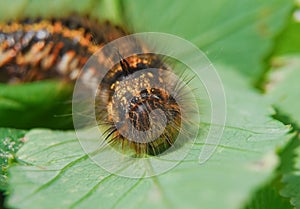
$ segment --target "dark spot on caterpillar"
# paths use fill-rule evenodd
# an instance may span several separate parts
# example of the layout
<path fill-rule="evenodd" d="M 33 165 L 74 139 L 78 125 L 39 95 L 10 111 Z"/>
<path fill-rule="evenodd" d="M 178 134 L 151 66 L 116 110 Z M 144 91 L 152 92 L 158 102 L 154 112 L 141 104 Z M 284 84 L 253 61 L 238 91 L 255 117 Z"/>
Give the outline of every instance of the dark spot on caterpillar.
<path fill-rule="evenodd" d="M 108 60 L 117 55 L 121 61 L 108 71 L 99 85 L 95 103 L 96 118 L 100 126 L 106 125 L 105 138 L 112 145 L 121 145 L 122 149 L 133 149 L 137 155 L 158 155 L 172 147 L 181 128 L 183 120 L 182 111 L 173 93 L 177 91 L 177 83 L 167 74 L 172 70 L 164 61 L 162 56 L 150 53 L 135 54 L 129 57 L 123 58 L 121 53 L 116 48 L 115 52 L 111 50 L 104 51 L 103 56 L 98 58 L 97 66 L 87 66 L 88 71 L 83 72 L 87 82 L 99 73 L 96 69 L 106 64 L 100 60 Z M 20 83 L 48 79 L 62 79 L 73 83 L 79 76 L 81 68 L 85 65 L 88 59 L 102 46 L 111 41 L 126 35 L 125 30 L 108 22 L 100 23 L 89 19 L 76 16 L 72 16 L 68 18 L 44 20 L 40 18 L 34 19 L 26 19 L 8 24 L 0 24 L 0 82 L 11 83 Z M 145 46 L 136 46 L 141 48 Z"/>

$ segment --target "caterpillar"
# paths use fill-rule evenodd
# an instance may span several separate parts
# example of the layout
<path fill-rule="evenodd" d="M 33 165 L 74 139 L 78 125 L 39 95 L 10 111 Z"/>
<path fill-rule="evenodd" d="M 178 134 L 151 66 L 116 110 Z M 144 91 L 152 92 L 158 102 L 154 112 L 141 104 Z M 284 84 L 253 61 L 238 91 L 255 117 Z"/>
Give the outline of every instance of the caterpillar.
<path fill-rule="evenodd" d="M 74 80 L 78 77 L 79 71 L 93 53 L 103 45 L 108 42 L 125 35 L 125 32 L 119 27 L 112 26 L 109 22 L 99 24 L 97 21 L 77 16 L 72 16 L 65 19 L 58 19 L 44 20 L 40 18 L 32 19 L 25 19 L 18 22 L 10 22 L 0 24 L 0 81 L 10 83 L 27 82 L 52 78 L 59 77 L 69 80 Z"/>
<path fill-rule="evenodd" d="M 182 127 L 182 123 L 186 120 L 182 109 L 177 101 L 181 99 L 183 86 L 168 74 L 173 71 L 169 65 L 165 64 L 162 56 L 151 53 L 135 54 L 124 59 L 117 49 L 113 51 L 109 51 L 98 57 L 97 66 L 105 65 L 105 60 L 109 60 L 113 56 L 120 56 L 120 62 L 113 66 L 104 76 L 103 81 L 99 84 L 95 103 L 96 118 L 100 126 L 105 126 L 104 137 L 113 146 L 120 145 L 122 149 L 134 150 L 137 156 L 156 155 L 163 153 L 174 145 L 177 136 Z M 73 82 L 81 76 L 88 82 L 99 73 L 91 66 L 88 71 L 82 72 L 81 70 L 91 56 L 104 45 L 114 40 L 127 35 L 127 31 L 108 22 L 100 22 L 88 18 L 84 18 L 74 15 L 67 18 L 40 19 L 26 19 L 15 22 L 0 23 L 0 82 L 12 84 L 59 78 L 68 82 Z M 130 49 L 130 45 L 125 47 Z M 145 47 L 141 44 L 141 48 Z"/>

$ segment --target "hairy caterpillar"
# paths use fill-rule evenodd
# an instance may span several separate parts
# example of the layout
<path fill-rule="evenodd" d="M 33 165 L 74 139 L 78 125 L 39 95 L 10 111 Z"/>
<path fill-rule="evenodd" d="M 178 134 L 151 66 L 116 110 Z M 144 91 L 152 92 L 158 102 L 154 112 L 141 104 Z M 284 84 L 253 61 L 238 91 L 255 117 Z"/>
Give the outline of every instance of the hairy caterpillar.
<path fill-rule="evenodd" d="M 164 63 L 164 59 L 158 55 L 150 53 L 144 53 L 121 58 L 120 62 L 108 71 L 98 88 L 96 100 L 96 117 L 100 124 L 108 127 L 105 132 L 105 139 L 111 144 L 121 145 L 122 149 L 131 148 L 139 155 L 147 154 L 154 155 L 161 154 L 173 145 L 184 120 L 183 113 L 177 101 L 182 93 L 182 86 L 167 73 L 173 70 Z M 61 78 L 71 82 L 76 80 L 80 74 L 80 70 L 86 63 L 90 56 L 107 43 L 128 34 L 123 29 L 107 22 L 101 23 L 85 18 L 81 18 L 76 15 L 69 18 L 44 20 L 40 19 L 29 19 L 16 22 L 4 23 L 0 25 L 0 82 L 11 83 L 20 83 L 55 78 Z M 117 51 L 110 51 L 98 58 L 98 65 L 105 65 L 105 60 L 109 60 L 113 56 L 123 56 Z M 98 74 L 91 66 L 88 71 L 83 72 L 87 83 Z M 147 132 L 153 125 L 151 133 Z M 143 69 L 157 69 L 148 71 Z M 173 96 L 174 91 L 178 97 Z"/>
<path fill-rule="evenodd" d="M 37 19 L 26 19 L 19 22 L 0 23 L 0 81 L 10 83 L 35 81 L 49 78 L 62 77 L 66 79 L 72 80 L 76 79 L 81 68 L 92 54 L 103 45 L 108 42 L 125 35 L 125 33 L 121 28 L 113 26 L 108 22 L 102 23 L 76 16 L 64 19 L 53 19 L 49 20 Z"/>

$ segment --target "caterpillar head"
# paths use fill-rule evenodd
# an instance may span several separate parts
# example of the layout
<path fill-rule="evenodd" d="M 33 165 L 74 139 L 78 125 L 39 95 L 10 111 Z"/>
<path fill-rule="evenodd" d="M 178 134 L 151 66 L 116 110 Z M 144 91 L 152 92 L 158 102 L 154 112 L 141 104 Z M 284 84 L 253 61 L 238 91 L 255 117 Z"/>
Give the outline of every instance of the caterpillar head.
<path fill-rule="evenodd" d="M 107 76 L 115 75 L 119 72 L 124 72 L 120 77 L 114 78 L 115 82 L 110 83 L 110 91 L 108 91 L 109 96 L 104 97 L 107 99 L 106 105 L 107 119 L 110 123 L 110 128 L 108 129 L 106 138 L 111 142 L 121 144 L 122 148 L 129 147 L 133 149 L 138 154 L 144 154 L 157 155 L 162 153 L 172 147 L 181 128 L 182 116 L 182 111 L 178 102 L 180 99 L 178 90 L 179 85 L 178 80 L 169 70 L 165 65 L 162 65 L 154 55 L 137 55 L 130 58 L 124 59 L 120 62 L 119 69 L 112 70 L 116 73 Z"/>

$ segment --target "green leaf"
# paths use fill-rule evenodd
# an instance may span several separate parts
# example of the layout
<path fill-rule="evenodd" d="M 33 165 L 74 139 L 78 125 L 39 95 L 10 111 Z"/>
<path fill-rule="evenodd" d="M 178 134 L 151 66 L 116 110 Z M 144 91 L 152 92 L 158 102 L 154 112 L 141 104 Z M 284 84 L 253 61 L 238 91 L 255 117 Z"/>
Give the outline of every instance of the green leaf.
<path fill-rule="evenodd" d="M 257 191 L 253 199 L 249 202 L 245 208 L 246 209 L 262 209 L 266 208 L 279 209 L 293 209 L 291 205 L 287 199 L 281 196 L 280 195 L 277 188 L 275 188 L 272 184 L 274 183 L 271 183 L 264 186 Z"/>
<path fill-rule="evenodd" d="M 286 24 L 285 29 L 282 33 L 281 35 L 276 38 L 276 44 L 275 48 L 273 52 L 273 56 L 283 56 L 289 54 L 300 53 L 300 44 L 299 40 L 300 28 L 300 22 L 299 17 L 300 11 L 299 6 L 293 13 L 290 18 L 288 24 Z"/>
<path fill-rule="evenodd" d="M 270 178 L 273 170 L 277 163 L 274 149 L 287 141 L 285 134 L 288 130 L 285 126 L 269 117 L 270 109 L 268 101 L 248 88 L 242 77 L 235 72 L 223 66 L 218 66 L 225 86 L 228 106 L 228 119 L 221 142 L 217 147 L 215 154 L 205 164 L 199 165 L 198 160 L 200 151 L 203 146 L 203 137 L 209 129 L 209 124 L 202 124 L 201 132 L 187 157 L 176 167 L 168 172 L 158 176 L 148 178 L 136 179 L 121 177 L 109 173 L 91 161 L 82 150 L 76 137 L 75 133 L 44 130 L 33 130 L 26 135 L 28 141 L 18 152 L 19 161 L 25 163 L 16 165 L 10 168 L 10 194 L 8 205 L 14 208 L 99 208 L 191 208 L 229 209 L 240 208 L 258 185 Z"/>
<path fill-rule="evenodd" d="M 71 105 L 72 85 L 60 82 L 50 81 L 45 81 L 43 82 L 38 82 L 25 84 L 15 85 L 0 84 L 0 127 L 28 128 L 35 127 L 63 128 L 65 129 L 72 128 Z"/>
<path fill-rule="evenodd" d="M 300 207 L 300 162 L 300 147 L 298 147 L 295 151 L 296 155 L 297 155 L 295 159 L 294 157 L 294 171 L 290 173 L 284 175 L 283 179 L 282 180 L 285 185 L 285 186 L 281 192 L 282 195 L 289 198 L 292 205 L 294 205 L 296 209 L 299 209 Z M 300 140 L 300 138 L 297 139 Z"/>
<path fill-rule="evenodd" d="M 7 169 L 9 164 L 14 158 L 16 153 L 22 145 L 24 141 L 22 138 L 25 135 L 26 131 L 13 129 L 0 128 L 0 163 L 1 167 L 0 176 L 0 190 L 6 190 L 7 184 Z"/>
<path fill-rule="evenodd" d="M 33 0 L 29 1 L 23 0 L 14 1 L 0 0 L 0 20 L 6 21 L 4 20 L 18 19 L 26 17 L 64 17 L 73 13 L 86 14 L 104 20 L 108 19 L 109 20 L 116 23 L 121 23 L 120 10 L 120 6 L 118 0 L 87 0 L 83 1 L 79 0 L 57 0 L 47 1 Z"/>
<path fill-rule="evenodd" d="M 228 0 L 208 1 L 175 1 L 169 0 L 165 1 L 155 0 L 150 3 L 146 0 L 137 1 L 131 0 L 125 0 L 123 3 L 124 12 L 128 25 L 132 26 L 133 31 L 156 31 L 170 33 L 180 36 L 195 43 L 201 49 L 206 52 L 212 61 L 230 65 L 234 67 L 245 74 L 247 78 L 256 79 L 262 69 L 262 62 L 265 56 L 269 54 L 273 44 L 272 39 L 284 26 L 285 21 L 288 17 L 289 13 L 293 6 L 293 0 L 269 0 L 265 1 L 255 0 Z"/>
<path fill-rule="evenodd" d="M 265 87 L 269 96 L 273 101 L 274 105 L 278 112 L 276 117 L 286 124 L 291 124 L 298 135 L 299 133 L 300 118 L 299 103 L 296 98 L 300 97 L 299 88 L 299 80 L 300 54 L 295 54 L 291 55 L 287 55 L 279 57 L 274 57 L 272 63 L 273 68 L 270 71 L 267 76 L 268 80 Z M 280 154 L 281 160 L 281 164 L 278 171 L 280 176 L 282 176 L 282 188 L 281 195 L 290 199 L 291 204 L 300 209 L 300 198 L 299 200 L 300 192 L 300 178 L 299 174 L 300 166 L 299 154 L 300 144 L 299 136 L 296 135 Z M 284 49 L 286 50 L 293 49 L 288 46 Z"/>
<path fill-rule="evenodd" d="M 275 107 L 280 113 L 289 117 L 289 120 L 296 124 L 295 126 L 299 127 L 300 123 L 300 114 L 299 103 L 296 99 L 300 97 L 299 84 L 299 79 L 300 73 L 299 69 L 300 65 L 300 54 L 295 54 L 295 55 L 276 57 L 273 60 L 273 68 L 269 73 L 268 77 L 268 81 L 265 86 L 268 95 L 273 102 Z"/>

